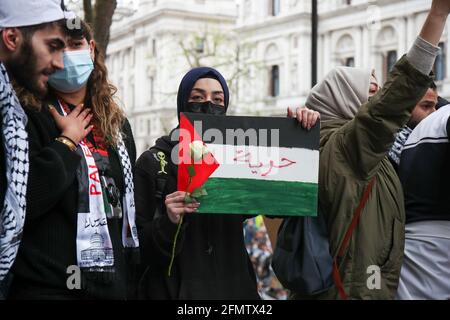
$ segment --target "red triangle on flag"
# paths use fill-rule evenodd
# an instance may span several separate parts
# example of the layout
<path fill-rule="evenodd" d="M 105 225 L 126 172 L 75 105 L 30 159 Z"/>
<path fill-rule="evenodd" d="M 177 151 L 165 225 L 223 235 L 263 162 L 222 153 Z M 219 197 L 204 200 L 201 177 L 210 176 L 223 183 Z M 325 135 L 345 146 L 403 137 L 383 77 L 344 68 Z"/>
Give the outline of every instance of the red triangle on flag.
<path fill-rule="evenodd" d="M 190 120 L 186 116 L 184 113 L 180 113 L 180 132 L 179 147 L 178 182 L 178 191 L 186 191 L 191 193 L 196 189 L 202 186 L 219 166 L 219 164 L 211 152 L 203 156 L 202 160 L 194 161 L 191 157 L 190 146 L 193 141 L 200 141 L 204 144 L 201 136 L 196 131 Z M 195 176 L 193 176 L 190 184 L 189 166 L 193 167 L 195 171 Z"/>

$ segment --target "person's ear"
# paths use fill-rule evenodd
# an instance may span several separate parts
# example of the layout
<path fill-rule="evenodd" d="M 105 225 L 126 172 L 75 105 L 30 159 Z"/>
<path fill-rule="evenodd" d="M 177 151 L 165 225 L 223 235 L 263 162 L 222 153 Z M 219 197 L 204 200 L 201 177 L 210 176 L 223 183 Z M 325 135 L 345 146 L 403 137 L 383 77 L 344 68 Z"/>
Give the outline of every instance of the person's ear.
<path fill-rule="evenodd" d="M 21 39 L 23 39 L 23 37 L 19 29 L 17 28 L 4 28 L 1 34 L 1 37 L 5 46 L 9 51 L 13 52 L 17 51 L 20 45 Z"/>
<path fill-rule="evenodd" d="M 92 61 L 95 61 L 95 52 L 96 44 L 94 40 L 90 40 L 89 44 L 89 48 Z"/>

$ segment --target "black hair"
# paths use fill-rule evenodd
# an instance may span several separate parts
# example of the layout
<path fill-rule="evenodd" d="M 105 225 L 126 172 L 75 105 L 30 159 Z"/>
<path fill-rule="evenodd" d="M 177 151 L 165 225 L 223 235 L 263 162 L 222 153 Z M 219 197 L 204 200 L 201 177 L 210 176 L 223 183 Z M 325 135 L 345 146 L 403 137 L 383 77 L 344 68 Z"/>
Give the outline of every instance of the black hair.
<path fill-rule="evenodd" d="M 90 34 L 91 32 L 87 23 L 79 18 L 77 17 L 78 18 L 70 19 L 66 22 L 68 26 L 65 31 L 67 36 L 73 39 L 81 40 L 85 37 L 89 42 L 91 39 Z"/>
<path fill-rule="evenodd" d="M 436 110 L 437 110 L 442 107 L 447 105 L 450 104 L 450 102 L 444 98 L 443 98 L 439 96 L 438 97 L 438 101 L 436 106 Z"/>
<path fill-rule="evenodd" d="M 433 81 L 432 81 L 429 86 L 429 88 L 435 91 L 437 91 L 437 86 L 435 82 Z"/>

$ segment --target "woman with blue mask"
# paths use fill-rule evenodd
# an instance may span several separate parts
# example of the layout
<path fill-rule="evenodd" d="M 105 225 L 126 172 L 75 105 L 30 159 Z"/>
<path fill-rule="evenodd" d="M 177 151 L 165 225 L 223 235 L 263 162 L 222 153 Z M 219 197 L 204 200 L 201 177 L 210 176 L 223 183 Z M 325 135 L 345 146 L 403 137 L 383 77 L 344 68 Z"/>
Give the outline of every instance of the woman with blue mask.
<path fill-rule="evenodd" d="M 15 277 L 11 289 L 11 299 L 124 299 L 132 297 L 133 287 L 133 270 L 137 267 L 139 254 L 137 232 L 135 225 L 134 190 L 132 174 L 136 153 L 132 132 L 124 113 L 114 101 L 113 96 L 116 90 L 108 81 L 104 60 L 97 50 L 89 26 L 82 21 L 82 28 L 68 31 L 66 49 L 64 53 L 64 69 L 58 71 L 49 78 L 49 96 L 41 103 L 20 89 L 19 94 L 29 117 L 28 129 L 30 142 L 30 170 L 27 215 L 23 240 L 13 271 Z"/>
<path fill-rule="evenodd" d="M 259 299 L 255 273 L 244 244 L 243 231 L 243 222 L 249 216 L 237 215 L 194 215 L 200 203 L 185 203 L 185 192 L 177 192 L 177 166 L 171 161 L 171 152 L 178 142 L 175 129 L 170 136 L 161 137 L 152 148 L 142 154 L 136 163 L 135 175 L 137 224 L 141 244 L 142 260 L 146 270 L 141 282 L 140 293 L 143 299 Z M 204 67 L 191 70 L 184 76 L 179 87 L 177 101 L 177 113 L 184 112 L 199 112 L 221 116 L 226 114 L 229 103 L 229 91 L 226 81 L 218 71 L 211 68 Z M 170 277 L 167 269 L 171 263 L 174 238 L 181 216 L 184 216 L 177 243 Z"/>
<path fill-rule="evenodd" d="M 50 76 L 48 83 L 54 90 L 63 93 L 74 93 L 79 91 L 84 87 L 85 87 L 94 68 L 93 59 L 93 51 L 91 46 L 95 46 L 95 45 L 92 39 L 88 49 L 74 50 L 72 46 L 67 49 L 64 53 L 63 59 L 64 63 L 64 69 L 59 70 Z"/>

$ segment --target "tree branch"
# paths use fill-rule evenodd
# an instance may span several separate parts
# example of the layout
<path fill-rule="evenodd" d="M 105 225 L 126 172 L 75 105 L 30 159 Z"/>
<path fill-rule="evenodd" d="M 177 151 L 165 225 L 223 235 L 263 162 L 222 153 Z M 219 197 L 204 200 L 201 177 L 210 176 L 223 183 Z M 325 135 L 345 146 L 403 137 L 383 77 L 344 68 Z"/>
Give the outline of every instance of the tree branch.
<path fill-rule="evenodd" d="M 86 23 L 92 25 L 93 21 L 93 13 L 91 0 L 83 0 L 84 19 Z"/>
<path fill-rule="evenodd" d="M 178 43 L 179 44 L 188 63 L 191 69 L 195 67 L 194 63 L 192 63 L 191 58 L 191 54 L 190 56 L 189 51 L 185 46 L 182 40 L 179 40 Z"/>
<path fill-rule="evenodd" d="M 109 40 L 110 34 L 110 29 L 112 22 L 112 18 L 115 10 L 117 6 L 117 0 L 96 0 L 94 11 L 95 9 L 93 28 L 94 26 L 94 37 L 97 43 L 99 49 L 105 56 Z"/>

